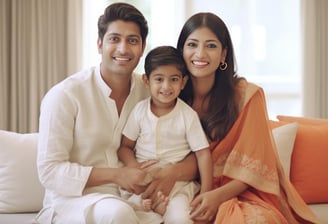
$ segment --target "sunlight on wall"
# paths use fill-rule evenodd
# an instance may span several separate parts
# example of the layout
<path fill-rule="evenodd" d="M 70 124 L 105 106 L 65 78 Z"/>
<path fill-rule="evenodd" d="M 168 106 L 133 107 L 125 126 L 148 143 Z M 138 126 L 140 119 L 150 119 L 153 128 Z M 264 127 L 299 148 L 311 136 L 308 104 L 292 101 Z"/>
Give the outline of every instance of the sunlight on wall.
<path fill-rule="evenodd" d="M 100 63 L 100 56 L 97 49 L 97 41 L 98 33 L 97 24 L 99 16 L 102 15 L 106 5 L 104 1 L 84 0 L 83 11 L 83 47 L 83 68 L 87 68 L 91 66 L 94 66 Z"/>

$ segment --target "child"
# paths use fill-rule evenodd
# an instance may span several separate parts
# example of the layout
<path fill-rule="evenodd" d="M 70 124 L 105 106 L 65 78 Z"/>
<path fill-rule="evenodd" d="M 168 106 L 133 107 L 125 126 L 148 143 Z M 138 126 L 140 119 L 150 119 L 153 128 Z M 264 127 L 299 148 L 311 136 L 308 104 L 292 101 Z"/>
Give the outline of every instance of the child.
<path fill-rule="evenodd" d="M 174 47 L 168 46 L 156 47 L 145 57 L 145 74 L 143 79 L 147 87 L 150 91 L 151 97 L 138 103 L 132 111 L 124 128 L 122 137 L 121 146 L 118 151 L 119 158 L 126 166 L 135 167 L 142 167 L 142 163 L 151 160 L 157 160 L 158 162 L 149 168 L 178 162 L 191 152 L 195 152 L 200 173 L 201 187 L 201 193 L 211 190 L 212 184 L 212 165 L 208 142 L 203 131 L 200 121 L 196 112 L 181 100 L 178 97 L 185 84 L 188 79 L 185 64 L 181 55 Z M 199 190 L 199 186 L 193 182 L 177 182 L 167 198 L 159 195 L 161 199 L 156 203 L 152 203 L 149 198 L 143 201 L 143 209 L 147 211 L 152 209 L 163 217 L 165 223 L 192 223 L 189 217 L 190 207 L 190 203 Z"/>

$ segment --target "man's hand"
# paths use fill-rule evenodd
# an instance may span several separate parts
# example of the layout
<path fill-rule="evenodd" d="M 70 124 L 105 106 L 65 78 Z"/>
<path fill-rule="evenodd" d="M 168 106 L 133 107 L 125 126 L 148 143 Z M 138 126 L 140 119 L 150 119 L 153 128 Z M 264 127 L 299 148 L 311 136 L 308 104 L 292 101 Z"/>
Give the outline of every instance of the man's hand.
<path fill-rule="evenodd" d="M 169 195 L 177 180 L 178 181 L 190 181 L 195 179 L 197 175 L 197 161 L 195 157 L 194 153 L 190 153 L 187 157 L 180 162 L 173 164 L 166 165 L 161 168 L 157 166 L 153 166 L 148 169 L 153 179 L 151 183 L 150 183 L 145 191 L 142 195 L 142 198 L 146 199 L 149 198 L 156 202 L 158 192 L 162 192 L 161 193 L 166 196 L 170 196 Z"/>
<path fill-rule="evenodd" d="M 127 191 L 135 194 L 139 194 L 143 192 L 146 188 L 147 184 L 149 184 L 152 180 L 152 178 L 150 174 L 149 174 L 145 171 L 141 169 L 128 167 L 122 167 L 121 170 L 123 172 L 121 172 L 119 177 L 117 177 L 117 184 Z"/>
<path fill-rule="evenodd" d="M 170 193 L 176 181 L 174 175 L 172 175 L 171 165 L 168 165 L 163 168 L 158 167 L 150 169 L 150 174 L 152 178 L 151 182 L 143 193 L 141 197 L 145 199 L 149 198 L 153 201 L 157 201 L 158 197 L 157 196 L 160 191 L 162 195 L 169 196 Z"/>

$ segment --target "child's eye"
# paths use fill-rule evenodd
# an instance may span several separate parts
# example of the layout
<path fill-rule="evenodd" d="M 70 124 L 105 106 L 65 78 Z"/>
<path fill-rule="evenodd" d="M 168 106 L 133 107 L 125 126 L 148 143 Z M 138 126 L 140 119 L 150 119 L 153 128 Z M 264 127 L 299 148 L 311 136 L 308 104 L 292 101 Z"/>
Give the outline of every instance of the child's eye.
<path fill-rule="evenodd" d="M 163 79 L 164 78 L 158 77 L 154 79 L 156 82 L 161 82 Z"/>
<path fill-rule="evenodd" d="M 171 79 L 173 82 L 178 82 L 179 80 L 179 78 L 177 77 L 175 77 Z"/>

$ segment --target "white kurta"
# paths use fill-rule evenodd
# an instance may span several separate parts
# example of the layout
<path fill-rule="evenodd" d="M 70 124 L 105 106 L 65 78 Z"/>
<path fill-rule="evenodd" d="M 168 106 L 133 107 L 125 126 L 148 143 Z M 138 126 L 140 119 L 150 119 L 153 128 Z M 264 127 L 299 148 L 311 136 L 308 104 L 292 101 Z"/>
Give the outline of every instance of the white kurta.
<path fill-rule="evenodd" d="M 73 223 L 69 221 L 75 216 L 74 220 L 83 220 L 83 214 L 90 205 L 105 197 L 115 197 L 119 195 L 118 186 L 110 184 L 84 189 L 86 183 L 90 174 L 92 167 L 119 167 L 120 163 L 117 156 L 117 150 L 120 144 L 121 132 L 132 109 L 138 101 L 147 97 L 148 93 L 139 75 L 133 74 L 131 90 L 119 116 L 116 108 L 115 101 L 109 97 L 111 90 L 102 79 L 100 72 L 100 65 L 75 74 L 56 85 L 47 93 L 42 102 L 39 128 L 38 161 L 38 170 L 41 182 L 46 188 L 44 207 L 40 213 L 38 219 L 41 223 L 52 220 L 54 214 L 59 211 L 67 214 L 68 220 L 59 220 L 63 223 Z"/>
<path fill-rule="evenodd" d="M 205 134 L 203 130 L 197 113 L 189 106 L 181 100 L 178 99 L 176 104 L 172 111 L 164 116 L 158 117 L 152 113 L 151 108 L 150 97 L 138 103 L 134 109 L 133 109 L 123 130 L 123 134 L 131 140 L 136 140 L 136 144 L 135 151 L 137 160 L 140 162 L 151 160 L 159 160 L 161 164 L 175 163 L 181 160 L 192 151 L 194 152 L 208 147 L 209 145 Z"/>

